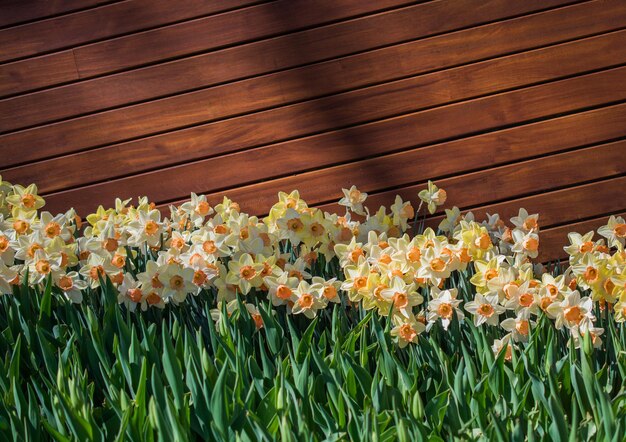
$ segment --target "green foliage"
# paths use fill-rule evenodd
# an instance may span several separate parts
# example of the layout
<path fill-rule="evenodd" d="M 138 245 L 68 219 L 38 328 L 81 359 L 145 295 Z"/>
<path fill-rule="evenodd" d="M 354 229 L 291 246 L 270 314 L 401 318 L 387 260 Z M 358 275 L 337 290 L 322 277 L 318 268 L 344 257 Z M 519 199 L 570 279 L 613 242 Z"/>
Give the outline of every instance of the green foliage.
<path fill-rule="evenodd" d="M 456 320 L 448 332 L 436 326 L 416 344 L 401 348 L 391 342 L 385 319 L 371 313 L 338 305 L 322 312 L 315 321 L 288 315 L 283 310 L 259 305 L 265 327 L 258 331 L 244 307 L 216 326 L 211 318 L 209 296 L 196 298 L 187 304 L 157 312 L 129 313 L 116 304 L 116 292 L 108 280 L 101 290 L 93 291 L 81 305 L 70 304 L 48 283 L 42 292 L 24 285 L 17 287 L 13 296 L 0 297 L 0 438 L 4 440 L 243 440 L 361 440 L 394 441 L 469 439 L 502 440 L 621 440 L 626 431 L 626 333 L 623 326 L 607 320 L 605 341 L 601 349 L 593 349 L 588 336 L 579 349 L 549 322 L 541 319 L 532 331 L 529 342 L 514 349 L 507 360 L 505 351 L 494 355 L 490 346 L 494 336 L 489 327 L 476 328 L 467 320 L 461 328 Z"/>

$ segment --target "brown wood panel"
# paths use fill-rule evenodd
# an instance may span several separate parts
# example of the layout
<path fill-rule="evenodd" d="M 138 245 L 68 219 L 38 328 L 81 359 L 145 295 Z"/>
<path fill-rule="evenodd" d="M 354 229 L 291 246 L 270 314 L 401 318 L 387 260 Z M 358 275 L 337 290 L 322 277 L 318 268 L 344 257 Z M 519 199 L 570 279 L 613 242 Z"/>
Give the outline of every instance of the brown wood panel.
<path fill-rule="evenodd" d="M 603 32 L 626 26 L 626 8 L 614 1 L 604 7 L 600 16 L 596 14 L 599 2 L 594 2 L 555 10 L 433 38 L 364 53 L 349 57 L 269 75 L 194 93 L 192 97 L 209 102 L 229 105 L 231 114 L 249 111 L 380 82 L 522 50 L 581 36 L 581 31 L 572 26 L 572 21 L 584 13 L 597 17 L 596 26 L 587 25 L 584 29 L 585 33 Z M 0 132 L 61 119 L 151 98 L 156 94 L 169 94 L 192 88 L 233 80 L 276 68 L 276 57 L 282 57 L 274 45 L 271 53 L 261 52 L 267 61 L 263 63 L 249 63 L 250 56 L 245 54 L 237 58 L 240 64 L 228 60 L 218 63 L 229 66 L 228 70 L 211 69 L 206 66 L 201 69 L 186 62 L 170 63 L 69 85 L 0 101 Z M 287 63 L 311 62 L 337 52 L 338 48 L 317 40 L 313 43 L 321 47 L 321 51 L 311 51 L 308 46 L 295 61 L 287 59 Z M 592 41 L 599 51 L 621 49 L 623 33 Z M 542 32 L 548 22 L 558 23 L 548 35 Z M 612 11 L 611 20 L 602 20 L 602 15 Z M 484 45 L 485 38 L 491 38 L 492 44 Z M 505 31 L 505 37 L 492 38 L 493 34 L 500 35 Z M 577 62 L 578 71 L 586 66 Z M 557 53 L 564 48 L 551 50 Z"/>
<path fill-rule="evenodd" d="M 281 0 L 273 4 L 268 5 L 263 9 L 256 7 L 255 11 L 225 14 L 221 16 L 202 19 L 80 47 L 75 50 L 76 61 L 81 76 L 90 76 L 183 56 L 203 51 L 207 51 L 241 42 L 270 37 L 274 35 L 350 16 L 362 14 L 400 5 L 414 3 L 416 0 L 379 0 L 375 2 L 365 2 L 361 0 L 323 1 L 312 2 L 305 0 Z M 403 23 L 392 13 L 380 15 L 383 17 L 394 16 L 394 25 L 398 26 Z M 327 28 L 318 31 L 318 36 L 332 32 Z M 355 23 L 367 23 L 369 19 L 356 19 Z M 548 4 L 564 2 L 562 0 L 548 0 Z M 407 14 L 416 7 L 409 8 L 403 13 Z"/>
<path fill-rule="evenodd" d="M 622 161 L 626 145 L 626 141 L 622 141 L 576 150 L 465 174 L 437 180 L 438 185 L 446 190 L 449 196 L 445 206 L 469 207 L 486 204 L 495 201 L 513 198 L 592 180 L 598 177 L 608 177 L 626 173 L 626 162 Z M 398 172 L 404 179 L 404 183 L 399 184 L 397 188 L 376 193 L 369 197 L 366 205 L 373 211 L 382 205 L 389 205 L 398 194 L 405 200 L 415 200 L 419 191 L 426 188 L 424 175 L 434 179 L 438 177 L 437 173 L 430 173 L 430 169 L 436 167 L 436 161 L 433 165 L 429 164 L 425 171 L 411 175 L 410 167 L 401 168 Z M 336 211 L 341 208 L 334 203 L 322 205 L 323 210 Z M 626 207 L 626 200 L 622 199 L 613 202 Z M 452 158 L 442 157 L 439 162 L 451 162 Z M 338 174 L 334 181 L 342 182 L 342 175 Z M 387 169 L 382 162 L 381 170 Z M 419 184 L 402 185 L 411 182 Z M 462 166 L 457 166 L 457 170 L 462 170 Z M 326 183 L 330 180 L 327 173 Z M 327 184 L 326 190 L 333 184 Z M 481 155 L 475 151 L 473 155 Z M 384 157 L 379 160 L 384 163 Z"/>
<path fill-rule="evenodd" d="M 79 84 L 78 89 L 67 90 L 69 96 L 76 93 L 82 98 L 71 102 L 84 103 L 78 112 L 87 112 L 92 110 L 89 103 L 101 109 L 131 102 L 242 78 L 248 76 L 327 58 L 333 54 L 324 51 L 332 51 L 339 55 L 345 54 L 340 45 L 329 45 L 326 40 L 307 39 L 307 47 L 300 51 L 294 49 L 295 39 L 291 37 L 273 39 L 148 67 Z M 501 48 L 501 52 L 520 50 L 613 29 L 623 20 L 623 8 L 615 8 L 616 0 L 610 2 L 582 4 L 574 8 L 564 8 L 493 24 L 459 33 L 405 45 L 397 56 L 383 62 L 382 66 L 393 65 L 394 69 L 377 69 L 387 74 L 386 80 L 413 73 L 406 58 L 420 56 L 422 69 L 433 69 L 469 61 L 465 56 L 468 46 L 473 46 L 472 54 L 480 47 L 486 52 L 483 56 L 494 56 L 493 47 Z M 29 65 L 25 62 L 18 62 L 0 67 L 0 78 L 11 79 L 0 84 L 0 96 L 56 83 L 53 68 L 33 86 L 20 78 L 28 79 Z M 342 75 L 350 74 L 355 85 L 373 81 L 359 75 L 357 66 L 349 65 L 342 67 L 343 59 L 340 66 Z M 370 71 L 375 62 L 366 56 L 357 60 Z M 580 26 L 580 16 L 592 17 L 584 26 Z M 448 31 L 455 22 L 456 17 L 448 17 Z M 304 82 L 308 78 L 319 78 L 315 72 L 310 72 L 309 77 L 302 77 Z M 491 41 L 492 45 L 483 45 L 485 37 Z M 214 66 L 228 66 L 228 69 L 215 69 Z"/>
<path fill-rule="evenodd" d="M 486 214 L 498 214 L 508 225 L 511 217 L 517 216 L 520 208 L 525 208 L 530 213 L 538 213 L 540 228 L 544 228 L 567 222 L 573 222 L 595 217 L 599 215 L 613 212 L 618 209 L 626 209 L 626 195 L 624 191 L 626 187 L 626 176 L 621 176 L 591 183 L 550 192 L 543 192 L 539 194 L 481 206 L 468 209 L 462 209 L 463 213 L 472 212 L 477 220 L 486 219 Z M 444 217 L 443 215 L 428 218 L 426 225 L 436 229 Z"/>
<path fill-rule="evenodd" d="M 437 167 L 437 163 L 425 165 L 421 168 L 396 166 L 401 162 L 392 161 L 385 166 L 386 156 L 379 159 L 381 166 L 376 168 L 376 175 L 386 172 L 388 176 L 405 175 L 412 172 L 412 177 L 418 184 L 380 191 L 386 184 L 383 179 L 373 184 L 363 172 L 372 170 L 372 166 L 361 164 L 362 168 L 345 165 L 254 184 L 206 195 L 212 204 L 218 203 L 225 194 L 240 204 L 242 210 L 261 215 L 267 213 L 276 200 L 277 192 L 299 189 L 301 196 L 311 205 L 319 207 L 326 211 L 340 213 L 346 210 L 333 202 L 341 198 L 341 187 L 357 184 L 362 190 L 372 192 L 366 204 L 373 212 L 381 205 L 389 206 L 397 195 L 416 204 L 418 192 L 426 187 L 425 179 L 437 179 L 436 183 L 448 191 L 449 199 L 446 203 L 446 207 L 458 206 L 463 207 L 485 204 L 504 198 L 517 198 L 529 193 L 546 192 L 556 187 L 570 186 L 601 176 L 615 176 L 626 172 L 626 164 L 618 160 L 626 145 L 626 141 L 612 143 L 535 159 L 489 169 L 458 175 L 454 177 L 438 179 L 438 173 L 445 173 L 445 168 L 430 174 L 431 167 Z M 626 207 L 626 200 L 616 191 L 617 198 L 613 203 L 615 208 Z M 454 158 L 442 155 L 439 164 L 450 163 Z M 565 217 L 577 217 L 573 209 L 570 214 L 561 214 Z M 162 210 L 167 211 L 167 205 L 161 205 Z M 602 207 L 595 213 L 605 213 Z M 547 175 L 550 179 L 536 179 Z"/>
<path fill-rule="evenodd" d="M 597 230 L 600 226 L 604 225 L 608 222 L 609 216 L 601 217 L 581 222 L 569 224 L 545 230 L 540 233 L 540 253 L 537 259 L 538 262 L 545 262 L 554 261 L 558 259 L 567 259 L 567 255 L 562 248 L 569 244 L 568 233 L 573 232 L 584 234 L 588 232 Z M 626 211 L 615 213 L 616 216 L 626 217 Z M 593 240 L 597 240 L 601 237 L 596 233 Z"/>
<path fill-rule="evenodd" d="M 10 63 L 0 65 L 0 97 L 28 90 L 43 88 L 51 84 L 51 77 L 54 84 L 74 81 L 80 79 L 75 65 L 72 50 L 31 58 L 21 61 Z"/>
<path fill-rule="evenodd" d="M 21 0 L 2 0 L 0 3 L 0 26 L 4 27 L 38 19 L 42 19 L 47 17 L 71 12 L 104 4 L 113 3 L 120 0 Z"/>
<path fill-rule="evenodd" d="M 448 28 L 449 17 L 462 16 L 467 26 L 492 20 L 491 15 L 501 16 L 503 11 L 509 16 L 555 5 L 572 3 L 566 0 L 531 0 L 513 3 L 502 0 L 487 0 L 478 4 L 470 0 L 462 0 L 446 1 L 440 0 L 407 8 L 403 11 L 381 14 L 373 19 L 360 19 L 351 23 L 353 35 L 356 31 L 357 36 L 347 35 L 343 26 L 339 33 L 332 27 L 300 34 L 289 44 L 293 48 L 303 48 L 307 41 L 325 40 L 334 46 L 344 48 L 345 53 L 359 50 L 364 42 L 377 41 L 381 45 L 412 38 L 412 30 L 417 27 L 425 34 L 442 32 Z M 208 39 L 201 29 L 183 29 L 180 36 L 177 29 L 171 33 L 146 36 L 144 41 L 133 40 L 130 45 L 121 39 L 83 48 L 76 51 L 77 62 L 81 75 L 93 75 L 156 61 L 166 57 L 171 58 L 218 47 L 218 45 L 207 43 Z M 296 17 L 283 14 L 283 20 L 290 21 Z M 151 44 L 156 41 L 165 43 L 157 46 Z M 374 32 L 383 28 L 385 32 Z M 114 58 L 109 55 L 113 53 L 117 54 Z"/>
<path fill-rule="evenodd" d="M 626 172 L 626 162 L 622 161 L 626 141 L 574 151 L 446 179 L 440 181 L 441 186 L 447 189 L 450 195 L 450 205 L 473 205 L 584 181 L 600 176 L 609 176 Z M 416 168 L 414 164 L 419 164 L 419 148 L 416 154 L 411 152 L 323 169 L 271 181 L 267 180 L 244 188 L 250 199 L 242 202 L 242 209 L 254 213 L 261 213 L 269 208 L 267 200 L 272 201 L 279 190 L 303 188 L 303 197 L 313 205 L 331 199 L 341 192 L 341 187 L 357 184 L 366 191 L 421 181 L 459 171 L 482 167 L 489 167 L 489 156 L 483 157 L 482 152 L 470 163 L 477 150 L 466 157 L 460 156 L 458 161 L 444 153 L 440 157 L 428 152 L 431 160 L 425 168 Z M 47 196 L 48 205 L 57 209 L 66 201 L 72 201 L 76 209 L 81 213 L 93 211 L 103 201 L 95 201 L 94 195 L 114 195 L 124 198 L 145 194 L 156 203 L 184 198 L 188 192 L 208 193 L 204 177 L 217 173 L 219 168 L 204 165 L 193 170 L 189 167 L 179 168 L 178 173 L 172 173 L 172 169 L 153 173 L 150 177 L 141 175 L 53 194 Z M 404 199 L 410 199 L 425 186 L 419 184 L 408 188 L 381 193 L 370 198 L 370 208 L 375 209 L 393 199 L 397 191 Z M 518 193 L 493 196 L 498 183 L 509 192 Z M 245 176 L 246 170 L 234 160 L 229 165 L 237 165 L 237 172 Z M 214 180 L 214 189 L 221 189 L 223 182 Z M 229 194 L 241 192 L 240 188 L 227 190 Z M 493 184 L 483 190 L 486 180 Z M 476 202 L 477 197 L 487 200 Z M 265 161 L 270 168 L 272 162 Z M 528 181 L 519 182 L 520 177 Z M 258 160 L 254 164 L 262 163 Z"/>
<path fill-rule="evenodd" d="M 626 30 L 617 33 L 575 42 L 517 55 L 466 66 L 447 71 L 427 75 L 417 81 L 412 80 L 410 88 L 421 89 L 420 95 L 430 101 L 421 102 L 421 106 L 430 106 L 458 100 L 573 74 L 581 68 L 579 60 L 582 56 L 588 61 L 583 68 L 596 69 L 615 63 L 626 62 L 626 54 L 622 49 L 626 44 Z M 28 180 L 34 176 L 43 177 L 38 183 L 41 192 L 47 192 L 148 170 L 186 161 L 199 159 L 213 150 L 210 139 L 195 149 L 186 149 L 179 144 L 160 142 L 171 137 L 170 133 L 163 136 L 61 157 L 38 163 L 32 163 L 4 172 L 5 176 L 17 182 Z M 114 169 L 102 168 L 101 164 L 114 158 L 120 167 Z M 59 176 L 45 175 L 47 170 L 56 170 Z M 145 146 L 138 156 L 138 149 L 141 143 Z M 255 96 L 264 95 L 254 88 Z M 520 76 L 518 72 L 529 72 L 529 75 Z M 183 134 L 182 139 L 188 142 L 189 138 Z M 243 103 L 242 99 L 232 103 Z"/>
<path fill-rule="evenodd" d="M 305 6 L 303 12 L 308 15 L 299 18 L 295 23 L 287 22 L 282 29 L 274 28 L 275 33 L 292 31 L 299 22 L 300 27 L 310 26 L 317 20 L 328 22 L 348 18 L 368 12 L 375 12 L 393 6 L 401 6 L 412 2 L 408 0 L 386 0 L 379 2 L 363 2 L 359 0 L 351 0 L 338 2 L 331 2 L 324 0 L 313 2 L 302 0 L 293 1 L 285 0 L 276 2 L 226 14 L 222 14 L 208 18 L 202 22 L 211 29 L 216 28 L 216 32 L 229 35 L 232 40 L 231 45 L 238 42 L 237 38 L 242 38 L 254 31 L 256 26 L 251 26 L 258 21 L 262 22 L 263 17 L 260 13 L 255 16 L 249 17 L 251 11 L 258 13 L 259 8 L 265 8 L 259 12 L 267 12 L 267 8 L 282 8 L 286 1 L 293 8 L 299 4 Z M 0 94 L 14 94 L 38 87 L 57 84 L 65 80 L 56 69 L 59 65 L 65 67 L 62 60 L 71 55 L 73 68 L 75 64 L 74 60 L 76 49 L 53 53 L 47 58 L 38 58 L 15 62 L 0 66 L 0 76 L 11 79 L 10 83 L 4 85 L 0 90 Z M 27 76 L 28 68 L 34 64 L 40 70 L 48 72 L 39 80 L 36 86 L 20 79 Z M 131 91 L 148 80 L 144 75 L 143 79 L 131 84 L 124 83 L 123 88 L 127 91 Z M 168 74 L 162 72 L 157 75 L 159 81 L 167 80 L 172 81 L 172 73 Z M 191 72 L 189 67 L 178 72 L 178 76 L 188 76 Z M 216 61 L 205 66 L 206 70 L 215 71 L 215 66 L 220 62 Z M 83 71 L 77 73 L 79 79 L 94 76 Z M 235 26 L 238 19 L 246 24 L 243 28 Z M 203 71 L 196 68 L 195 75 L 200 75 Z M 219 26 L 215 26 L 222 20 L 226 21 Z M 308 11 L 315 6 L 315 13 Z M 209 19 L 214 23 L 204 23 Z M 168 63 L 165 67 L 172 70 Z M 151 73 L 154 81 L 155 73 Z M 96 85 L 96 90 L 101 86 Z M 173 3 L 169 2 L 169 8 Z M 162 94 L 168 94 L 165 90 Z M 116 57 L 114 52 L 111 56 Z M 101 74 L 106 72 L 97 72 Z"/>
<path fill-rule="evenodd" d="M 176 6 L 172 7 L 172 0 L 128 0 L 75 13 L 0 30 L 0 61 L 26 57 L 132 32 L 163 25 L 204 15 L 220 12 L 254 3 L 256 0 L 176 0 Z"/>
<path fill-rule="evenodd" d="M 413 87 L 411 82 L 418 80 L 405 80 L 240 117 L 221 121 L 201 128 L 212 132 L 211 138 L 205 138 L 215 149 L 216 153 L 227 151 L 225 145 L 235 145 L 234 150 L 272 142 L 289 137 L 335 128 L 413 111 L 425 105 L 433 104 L 433 99 L 428 97 L 425 89 Z M 170 109 L 161 109 L 142 114 L 120 116 L 105 112 L 96 123 L 86 117 L 16 133 L 0 136 L 0 144 L 4 153 L 2 166 L 48 157 L 58 153 L 67 153 L 90 144 L 95 145 L 144 134 L 148 132 L 170 129 L 197 119 L 203 121 L 211 118 L 212 110 L 206 107 L 189 109 L 179 105 Z M 554 106 L 553 112 L 567 112 L 583 106 L 593 106 L 620 99 L 626 86 L 623 81 L 626 69 L 618 68 L 609 71 L 564 81 L 555 85 L 540 86 L 536 89 L 529 89 L 530 95 L 525 99 L 520 92 L 515 92 L 508 98 L 494 98 L 489 103 L 508 107 L 508 114 L 524 113 L 524 109 L 516 109 L 511 107 L 524 105 L 532 110 L 533 106 Z M 575 89 L 582 88 L 580 94 L 569 93 L 570 84 Z M 482 107 L 481 112 L 493 112 L 493 109 Z M 438 110 L 426 115 L 436 117 Z M 37 150 L 28 148 L 34 145 L 40 146 Z M 503 115 L 492 115 L 501 120 Z M 108 116 L 114 116 L 108 121 L 104 120 Z M 540 97 L 544 90 L 547 95 Z"/>

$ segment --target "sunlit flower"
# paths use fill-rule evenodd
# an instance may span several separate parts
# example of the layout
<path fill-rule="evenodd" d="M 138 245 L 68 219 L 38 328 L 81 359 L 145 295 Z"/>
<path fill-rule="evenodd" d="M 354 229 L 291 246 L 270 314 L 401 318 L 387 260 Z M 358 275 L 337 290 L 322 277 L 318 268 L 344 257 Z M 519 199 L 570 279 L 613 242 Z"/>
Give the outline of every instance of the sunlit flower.
<path fill-rule="evenodd" d="M 508 318 L 503 320 L 500 325 L 505 330 L 510 333 L 515 342 L 527 342 L 530 330 L 530 310 L 524 309 L 519 312 L 515 318 Z"/>
<path fill-rule="evenodd" d="M 483 259 L 493 248 L 493 244 L 489 233 L 485 227 L 473 221 L 469 222 L 462 221 L 460 224 L 460 229 L 455 236 L 463 242 L 467 248 L 468 254 L 474 259 Z"/>
<path fill-rule="evenodd" d="M 264 278 L 264 281 L 268 288 L 268 296 L 273 305 L 276 306 L 283 305 L 295 302 L 297 298 L 294 292 L 299 283 L 299 279 L 296 277 L 290 277 L 288 272 L 283 272 L 278 276 L 269 276 Z"/>
<path fill-rule="evenodd" d="M 389 287 L 381 291 L 381 296 L 391 304 L 392 302 L 394 310 L 406 312 L 410 312 L 413 306 L 419 305 L 423 302 L 423 298 L 417 291 L 415 284 L 408 284 L 401 278 L 396 276 L 392 279 Z M 388 311 L 381 311 L 380 314 L 384 315 L 388 314 Z"/>
<path fill-rule="evenodd" d="M 626 221 L 622 217 L 611 215 L 606 225 L 601 226 L 598 230 L 599 234 L 607 239 L 609 245 L 614 246 L 618 243 L 622 245 L 626 245 Z"/>
<path fill-rule="evenodd" d="M 395 226 L 399 226 L 402 232 L 406 231 L 408 227 L 408 220 L 415 218 L 415 211 L 414 209 L 409 201 L 404 202 L 400 196 L 396 195 L 394 203 L 390 208 L 392 215 L 392 221 Z"/>
<path fill-rule="evenodd" d="M 457 289 L 440 290 L 432 286 L 430 294 L 431 298 L 428 304 L 428 312 L 427 316 L 428 324 L 428 328 L 430 328 L 434 322 L 440 319 L 444 330 L 447 330 L 454 315 L 455 315 L 460 322 L 465 317 L 459 307 L 462 301 L 457 298 Z"/>
<path fill-rule="evenodd" d="M 391 330 L 390 334 L 397 338 L 398 345 L 401 349 L 410 343 L 416 343 L 420 334 L 425 331 L 426 327 L 424 323 L 418 320 L 415 315 L 402 313 L 400 314 L 396 314 L 392 316 L 392 320 L 395 326 Z"/>
<path fill-rule="evenodd" d="M 357 302 L 362 299 L 367 290 L 368 284 L 368 279 L 371 273 L 371 267 L 364 259 L 359 265 L 349 265 L 344 268 L 345 281 L 341 284 L 341 289 L 348 292 L 349 298 L 352 302 Z"/>
<path fill-rule="evenodd" d="M 579 325 L 583 320 L 587 319 L 592 321 L 595 320 L 592 310 L 592 300 L 588 297 L 581 297 L 579 292 L 576 290 L 568 294 L 563 301 L 551 304 L 546 310 L 549 316 L 555 319 L 555 328 L 560 329 L 565 325 L 568 329 Z"/>
<path fill-rule="evenodd" d="M 365 215 L 363 204 L 367 198 L 368 194 L 360 191 L 354 185 L 349 189 L 342 189 L 343 194 L 344 196 L 339 200 L 338 204 L 346 207 L 353 212 L 360 215 Z"/>
<path fill-rule="evenodd" d="M 128 227 L 128 230 L 131 235 L 129 242 L 130 245 L 141 247 L 144 243 L 151 247 L 155 247 L 160 244 L 163 231 L 163 227 L 160 218 L 160 212 L 155 209 L 148 211 L 139 211 L 137 220 L 130 223 Z"/>
<path fill-rule="evenodd" d="M 35 253 L 33 258 L 30 262 L 29 266 L 29 279 L 32 284 L 37 284 L 49 277 L 56 278 L 62 271 L 61 267 L 62 259 L 59 254 L 48 254 L 42 249 L 38 249 Z"/>
<path fill-rule="evenodd" d="M 325 307 L 328 302 L 321 295 L 319 291 L 319 287 L 312 286 L 307 281 L 300 281 L 297 287 L 292 291 L 296 299 L 295 300 L 292 309 L 293 314 L 302 314 L 311 319 L 317 315 L 317 311 Z"/>
<path fill-rule="evenodd" d="M 323 278 L 319 277 L 312 277 L 312 287 L 320 293 L 328 302 L 339 303 L 341 302 L 341 298 L 339 295 L 339 291 L 341 287 L 342 282 L 337 280 L 337 278 L 332 278 L 327 280 Z"/>
<path fill-rule="evenodd" d="M 539 251 L 539 237 L 534 230 L 525 233 L 522 229 L 513 229 L 512 235 L 514 243 L 512 247 L 512 251 L 516 253 L 524 254 L 532 258 L 537 258 Z"/>
<path fill-rule="evenodd" d="M 444 189 L 439 189 L 432 181 L 428 181 L 427 189 L 420 191 L 418 195 L 421 200 L 427 205 L 428 211 L 431 214 L 435 213 L 437 206 L 443 205 L 447 198 L 447 194 Z"/>
<path fill-rule="evenodd" d="M 570 245 L 563 247 L 570 257 L 570 263 L 577 263 L 582 257 L 585 254 L 593 252 L 595 245 L 592 239 L 594 235 L 594 231 L 590 231 L 584 235 L 574 232 L 568 233 L 568 238 L 570 242 Z"/>
<path fill-rule="evenodd" d="M 461 217 L 461 213 L 458 207 L 455 206 L 451 209 L 445 209 L 445 217 L 440 223 L 438 227 L 440 231 L 445 233 L 449 233 L 453 232 L 455 228 L 458 224 Z"/>
<path fill-rule="evenodd" d="M 82 291 L 87 288 L 88 284 L 83 280 L 79 278 L 79 273 L 73 271 L 63 275 L 58 275 L 55 279 L 55 285 L 60 289 L 61 289 L 66 298 L 70 300 L 74 303 L 81 303 L 83 299 Z"/>
<path fill-rule="evenodd" d="M 519 215 L 510 219 L 511 223 L 518 229 L 525 233 L 531 232 L 532 231 L 537 232 L 539 229 L 538 219 L 539 215 L 537 214 L 529 215 L 527 211 L 523 208 L 519 208 Z"/>
<path fill-rule="evenodd" d="M 476 326 L 486 323 L 489 325 L 498 325 L 499 321 L 499 315 L 505 311 L 505 308 L 498 304 L 498 297 L 497 293 L 488 293 L 484 295 L 477 293 L 473 301 L 466 303 L 464 307 L 466 311 L 467 311 L 473 315 L 473 321 Z"/>
<path fill-rule="evenodd" d="M 45 205 L 43 198 L 36 194 L 38 190 L 36 184 L 31 184 L 26 187 L 19 185 L 13 185 L 13 194 L 6 197 L 6 202 L 12 205 L 14 209 L 20 209 L 27 212 L 38 210 Z"/>
<path fill-rule="evenodd" d="M 162 285 L 161 296 L 167 302 L 170 300 L 176 304 L 183 302 L 188 294 L 194 292 L 195 294 L 195 287 L 193 282 L 194 276 L 194 270 L 188 267 L 182 267 L 176 264 L 165 264 L 159 271 L 158 278 Z"/>
<path fill-rule="evenodd" d="M 253 287 L 260 287 L 263 281 L 261 273 L 263 270 L 263 265 L 255 262 L 251 255 L 246 253 L 241 255 L 238 261 L 233 260 L 228 263 L 228 273 L 226 277 L 226 282 L 238 286 L 242 294 L 247 295 Z"/>

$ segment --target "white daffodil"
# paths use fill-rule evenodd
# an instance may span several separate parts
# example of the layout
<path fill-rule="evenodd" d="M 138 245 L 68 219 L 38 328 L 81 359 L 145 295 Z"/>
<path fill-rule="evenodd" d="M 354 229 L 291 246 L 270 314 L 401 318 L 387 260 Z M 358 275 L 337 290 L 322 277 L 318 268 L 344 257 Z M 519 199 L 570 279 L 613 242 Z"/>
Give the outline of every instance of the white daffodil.
<path fill-rule="evenodd" d="M 365 215 L 366 213 L 364 209 L 363 204 L 367 198 L 368 194 L 360 191 L 354 185 L 349 189 L 342 188 L 342 191 L 344 196 L 339 200 L 338 204 L 346 207 L 353 212 L 360 215 Z"/>

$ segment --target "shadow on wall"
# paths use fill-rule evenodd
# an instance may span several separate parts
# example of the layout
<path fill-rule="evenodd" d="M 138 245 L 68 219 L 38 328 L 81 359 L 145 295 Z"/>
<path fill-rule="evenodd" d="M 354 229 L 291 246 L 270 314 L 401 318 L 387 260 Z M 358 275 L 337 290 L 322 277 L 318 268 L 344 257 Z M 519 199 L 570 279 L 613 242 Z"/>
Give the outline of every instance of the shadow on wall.
<path fill-rule="evenodd" d="M 347 116 L 358 111 L 352 107 L 354 100 L 350 95 L 343 94 L 334 96 L 331 104 L 328 100 L 315 99 L 311 101 L 319 117 L 323 118 L 328 122 L 328 126 L 332 127 L 339 121 L 345 121 Z M 372 140 L 365 137 L 358 131 L 351 131 L 341 130 L 356 125 L 352 124 L 335 129 L 342 147 L 348 146 L 352 153 L 351 157 L 362 159 L 369 157 Z M 314 96 L 322 96 L 319 91 L 331 90 L 335 91 L 340 89 L 341 84 L 336 77 L 328 76 L 323 77 L 311 75 L 311 71 L 306 69 L 297 69 L 300 75 L 295 77 L 299 87 L 311 90 Z M 341 183 L 341 187 L 349 187 L 354 184 L 364 188 L 368 180 L 367 176 L 376 175 L 379 182 L 381 177 L 390 176 L 390 171 L 385 168 L 383 161 L 369 163 L 368 170 L 363 170 L 357 182 L 346 181 Z M 307 32 L 293 39 L 294 45 L 291 49 L 294 59 L 298 61 L 298 54 L 306 54 L 310 45 Z M 328 196 L 328 200 L 323 202 L 334 201 L 341 197 L 341 189 L 332 182 L 323 194 Z M 289 13 L 287 9 L 275 8 L 277 18 L 287 26 L 292 24 L 293 18 Z M 299 186 L 301 195 L 306 199 L 306 181 Z M 329 145 L 329 151 L 320 152 L 320 155 L 332 155 L 332 149 Z M 380 32 L 385 30 L 372 29 L 368 32 Z M 393 66 L 387 66 L 386 69 L 393 69 Z M 333 17 L 337 14 L 328 14 Z M 332 40 L 327 43 L 332 45 Z M 385 188 L 390 186 L 381 186 Z M 283 189 L 287 191 L 292 189 Z"/>

